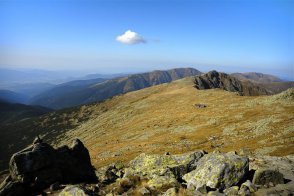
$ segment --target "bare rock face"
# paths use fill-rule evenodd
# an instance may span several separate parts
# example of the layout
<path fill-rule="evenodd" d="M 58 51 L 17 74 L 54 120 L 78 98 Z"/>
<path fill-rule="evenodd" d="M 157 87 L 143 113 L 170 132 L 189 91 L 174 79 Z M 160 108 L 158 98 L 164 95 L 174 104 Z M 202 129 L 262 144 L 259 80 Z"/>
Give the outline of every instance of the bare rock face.
<path fill-rule="evenodd" d="M 227 74 L 218 72 L 216 71 L 211 71 L 206 74 L 200 75 L 195 77 L 194 83 L 196 88 L 200 90 L 209 89 L 219 88 L 228 91 L 232 92 L 236 92 L 241 95 L 251 96 L 262 95 L 267 95 L 271 93 L 266 90 L 266 89 L 253 83 L 249 81 L 241 81 Z"/>
<path fill-rule="evenodd" d="M 93 182 L 97 181 L 95 173 L 90 161 L 90 157 L 88 151 L 80 140 L 75 139 L 71 147 L 65 146 L 55 149 L 48 144 L 41 142 L 36 142 L 31 146 L 21 151 L 14 154 L 11 158 L 9 166 L 9 170 L 11 179 L 1 186 L 0 195 L 9 195 L 14 192 L 20 190 L 26 194 L 34 194 L 45 188 L 47 188 L 52 184 L 57 182 L 62 183 L 70 183 Z"/>

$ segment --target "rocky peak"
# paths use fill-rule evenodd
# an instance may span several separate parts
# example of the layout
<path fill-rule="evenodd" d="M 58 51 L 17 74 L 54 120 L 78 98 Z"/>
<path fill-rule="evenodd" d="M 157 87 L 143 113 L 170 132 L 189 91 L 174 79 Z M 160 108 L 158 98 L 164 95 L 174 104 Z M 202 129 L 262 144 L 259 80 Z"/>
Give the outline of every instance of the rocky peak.
<path fill-rule="evenodd" d="M 219 88 L 228 91 L 232 92 L 236 92 L 241 95 L 251 96 L 258 95 L 266 95 L 270 94 L 267 90 L 259 86 L 248 81 L 243 82 L 225 73 L 218 72 L 214 70 L 204 74 L 195 77 L 194 83 L 196 88 L 200 90 L 209 89 Z"/>

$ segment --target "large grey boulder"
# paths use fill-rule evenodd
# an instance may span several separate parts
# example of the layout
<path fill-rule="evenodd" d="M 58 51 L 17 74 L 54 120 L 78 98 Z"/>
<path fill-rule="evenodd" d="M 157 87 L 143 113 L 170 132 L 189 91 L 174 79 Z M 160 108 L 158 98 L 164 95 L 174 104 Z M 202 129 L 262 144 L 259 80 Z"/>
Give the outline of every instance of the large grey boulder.
<path fill-rule="evenodd" d="M 243 157 L 230 153 L 225 154 L 221 153 L 212 153 L 204 156 L 197 164 L 197 168 L 191 172 L 183 176 L 183 178 L 187 183 L 187 187 L 192 189 L 199 190 L 204 188 L 209 187 L 213 189 L 218 189 L 223 190 L 232 186 L 239 184 L 249 172 L 249 158 Z"/>
<path fill-rule="evenodd" d="M 81 141 L 77 139 L 73 141 L 72 147 L 65 146 L 55 149 L 48 144 L 44 143 L 40 140 L 35 140 L 33 145 L 21 151 L 14 154 L 11 158 L 9 165 L 9 169 L 11 181 L 4 183 L 0 191 L 3 195 L 8 195 L 21 188 L 27 191 L 22 194 L 34 194 L 40 192 L 42 189 L 47 188 L 52 184 L 57 182 L 62 183 L 67 183 L 96 182 L 97 180 L 94 170 L 91 164 L 89 153 L 88 151 Z M 4 194 L 2 190 L 6 190 Z"/>

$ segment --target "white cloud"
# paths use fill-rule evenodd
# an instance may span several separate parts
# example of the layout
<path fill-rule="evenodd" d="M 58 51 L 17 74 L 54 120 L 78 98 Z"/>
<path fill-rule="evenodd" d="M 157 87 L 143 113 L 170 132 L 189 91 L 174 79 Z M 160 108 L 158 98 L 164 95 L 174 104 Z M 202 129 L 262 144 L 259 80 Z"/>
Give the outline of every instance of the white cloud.
<path fill-rule="evenodd" d="M 117 41 L 122 43 L 125 44 L 133 44 L 146 43 L 146 40 L 138 34 L 137 33 L 130 30 L 127 30 L 124 34 L 117 36 L 116 39 Z"/>

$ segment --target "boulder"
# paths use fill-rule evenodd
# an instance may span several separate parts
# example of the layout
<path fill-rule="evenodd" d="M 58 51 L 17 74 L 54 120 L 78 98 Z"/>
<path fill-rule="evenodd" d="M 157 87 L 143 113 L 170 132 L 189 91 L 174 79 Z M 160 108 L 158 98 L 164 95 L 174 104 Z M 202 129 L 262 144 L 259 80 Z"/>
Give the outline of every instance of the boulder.
<path fill-rule="evenodd" d="M 204 156 L 205 152 L 201 151 L 197 151 L 199 152 L 188 153 L 180 155 L 147 155 L 143 153 L 137 157 L 129 163 L 129 168 L 132 172 L 133 173 L 139 173 L 145 176 L 149 177 L 155 174 L 156 175 L 161 175 L 165 173 L 173 173 L 176 178 L 180 178 L 186 173 L 196 168 L 196 163 Z"/>
<path fill-rule="evenodd" d="M 13 196 L 24 195 L 28 195 L 30 193 L 28 189 L 21 183 L 19 182 L 14 182 L 10 181 L 5 184 L 5 185 L 1 187 L 0 192 L 0 196 Z"/>
<path fill-rule="evenodd" d="M 283 174 L 281 174 L 278 170 L 266 169 L 259 169 L 255 171 L 253 179 L 253 183 L 257 185 L 262 185 L 269 186 L 271 184 L 275 185 L 280 184 L 284 184 L 284 181 Z"/>
<path fill-rule="evenodd" d="M 249 158 L 243 157 L 233 154 L 212 153 L 206 155 L 202 158 L 201 158 L 197 164 L 197 168 L 191 172 L 184 175 L 183 178 L 187 183 L 187 187 L 197 190 L 204 187 L 208 187 L 212 189 L 218 189 L 223 190 L 232 186 L 239 184 L 249 172 Z"/>
<path fill-rule="evenodd" d="M 34 142 L 34 144 L 23 150 L 14 154 L 11 158 L 9 165 L 9 170 L 11 178 L 11 182 L 4 184 L 6 190 L 19 189 L 19 187 L 23 187 L 33 193 L 39 193 L 42 189 L 47 188 L 56 182 L 65 183 L 95 182 L 97 179 L 93 168 L 90 161 L 89 153 L 81 141 L 77 139 L 73 141 L 72 147 L 65 146 L 55 149 L 48 144 L 42 142 L 41 138 L 37 138 Z M 15 188 L 9 188 L 11 187 L 17 187 Z"/>
<path fill-rule="evenodd" d="M 179 179 L 181 179 L 184 174 L 195 169 L 199 160 L 204 154 L 203 150 L 198 152 L 188 153 L 181 155 L 150 155 L 142 154 L 137 157 L 129 163 L 129 167 L 125 169 L 124 173 L 124 177 L 127 177 L 137 175 L 141 176 L 142 179 L 147 179 L 147 185 L 153 190 L 167 190 L 168 188 L 180 186 Z"/>

